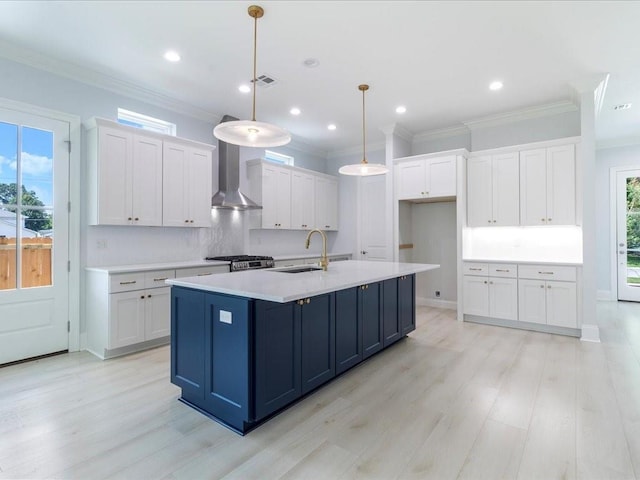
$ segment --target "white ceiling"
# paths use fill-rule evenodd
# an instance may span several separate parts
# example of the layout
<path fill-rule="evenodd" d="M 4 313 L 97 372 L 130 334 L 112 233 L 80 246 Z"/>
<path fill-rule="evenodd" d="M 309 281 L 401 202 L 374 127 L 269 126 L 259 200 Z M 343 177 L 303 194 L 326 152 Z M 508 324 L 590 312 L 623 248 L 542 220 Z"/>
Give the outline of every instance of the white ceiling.
<path fill-rule="evenodd" d="M 478 118 L 572 100 L 572 86 L 598 75 L 611 74 L 597 133 L 600 143 L 640 137 L 640 2 L 592 1 L 528 2 L 488 1 L 324 1 L 261 1 L 266 15 L 258 21 L 258 74 L 268 74 L 278 81 L 277 85 L 257 90 L 257 120 L 272 122 L 289 129 L 296 139 L 322 151 L 333 152 L 361 145 L 362 97 L 356 86 L 367 82 L 371 87 L 366 96 L 367 141 L 375 142 L 384 140 L 380 128 L 397 123 L 413 134 L 459 126 Z M 28 58 L 24 50 L 33 52 L 46 68 L 65 69 L 68 74 L 97 83 L 115 83 L 178 101 L 216 124 L 224 113 L 249 119 L 251 111 L 251 95 L 239 93 L 237 86 L 251 79 L 253 22 L 246 12 L 250 1 L 0 1 L 0 56 Z M 183 60 L 176 64 L 167 63 L 161 55 L 170 47 L 180 52 Z M 490 92 L 487 85 L 498 78 L 506 85 L 501 92 Z M 633 102 L 631 110 L 613 112 L 613 104 Z M 316 58 L 320 65 L 312 69 L 302 66 L 306 58 Z M 293 105 L 303 112 L 296 118 L 287 113 Z M 408 112 L 399 116 L 393 109 L 403 103 Z M 334 122 L 339 128 L 331 133 L 325 126 Z"/>

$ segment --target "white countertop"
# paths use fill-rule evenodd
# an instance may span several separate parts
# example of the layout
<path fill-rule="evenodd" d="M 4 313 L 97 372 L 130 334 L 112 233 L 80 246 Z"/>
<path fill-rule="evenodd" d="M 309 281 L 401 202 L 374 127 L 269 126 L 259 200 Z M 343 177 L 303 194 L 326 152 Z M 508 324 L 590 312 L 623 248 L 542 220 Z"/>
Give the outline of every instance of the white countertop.
<path fill-rule="evenodd" d="M 106 272 L 111 274 L 158 270 L 174 269 L 200 267 L 223 265 L 229 265 L 229 262 L 221 261 L 209 261 L 202 259 L 196 260 L 146 264 L 110 266 L 88 267 L 85 270 L 101 272 Z"/>
<path fill-rule="evenodd" d="M 289 255 L 279 255 L 273 256 L 274 261 L 281 261 L 302 259 L 321 258 L 321 253 L 317 251 L 314 255 L 311 251 L 310 253 L 306 253 Z M 349 256 L 353 253 L 328 253 L 327 256 L 330 260 L 332 257 L 336 257 Z"/>
<path fill-rule="evenodd" d="M 229 273 L 200 277 L 190 277 L 166 280 L 167 284 L 189 288 L 282 303 L 397 277 L 405 275 L 437 269 L 440 265 L 428 264 L 364 261 L 350 260 L 331 263 L 327 272 L 321 270 L 301 273 L 290 273 L 278 272 L 273 269 L 263 269 Z"/>
<path fill-rule="evenodd" d="M 552 260 L 521 260 L 512 258 L 504 259 L 500 259 L 492 258 L 494 259 L 480 258 L 465 258 L 461 261 L 466 262 L 491 263 L 527 264 L 539 265 L 575 266 L 581 266 L 584 264 L 581 262 L 560 261 Z"/>

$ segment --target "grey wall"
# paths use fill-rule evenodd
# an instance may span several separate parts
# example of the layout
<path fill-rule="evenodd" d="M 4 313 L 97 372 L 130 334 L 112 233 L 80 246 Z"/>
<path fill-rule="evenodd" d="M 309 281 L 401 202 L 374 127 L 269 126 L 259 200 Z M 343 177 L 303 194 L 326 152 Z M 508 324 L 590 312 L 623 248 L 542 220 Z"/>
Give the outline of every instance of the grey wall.
<path fill-rule="evenodd" d="M 611 283 L 611 252 L 614 247 L 610 241 L 611 224 L 610 177 L 610 169 L 614 167 L 627 167 L 640 169 L 640 145 L 596 150 L 596 180 L 595 191 L 596 215 L 597 281 L 597 290 L 604 292 L 611 292 L 616 288 Z"/>
<path fill-rule="evenodd" d="M 470 151 L 472 142 L 471 139 L 471 130 L 466 133 L 459 135 L 441 138 L 424 140 L 419 138 L 412 143 L 412 155 L 431 153 L 464 148 Z"/>

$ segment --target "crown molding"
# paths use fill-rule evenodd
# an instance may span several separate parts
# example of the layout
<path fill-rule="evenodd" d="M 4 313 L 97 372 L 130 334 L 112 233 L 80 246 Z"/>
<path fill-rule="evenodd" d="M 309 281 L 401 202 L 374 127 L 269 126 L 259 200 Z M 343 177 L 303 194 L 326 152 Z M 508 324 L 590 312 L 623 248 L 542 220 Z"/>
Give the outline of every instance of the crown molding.
<path fill-rule="evenodd" d="M 222 115 L 170 97 L 156 91 L 144 88 L 127 81 L 69 62 L 64 61 L 0 40 L 0 56 L 6 59 L 76 81 L 87 84 L 152 104 L 156 106 L 195 118 L 215 125 L 220 121 Z"/>
<path fill-rule="evenodd" d="M 413 133 L 401 125 L 396 123 L 397 124 L 393 124 L 379 128 L 386 136 L 393 135 L 397 136 L 401 139 L 411 143 L 414 137 Z"/>
<path fill-rule="evenodd" d="M 502 113 L 465 121 L 461 122 L 470 130 L 475 130 L 508 124 L 525 120 L 543 117 L 556 115 L 564 113 L 578 111 L 578 107 L 572 101 L 563 101 L 545 105 L 537 106 L 510 112 Z"/>
<path fill-rule="evenodd" d="M 596 150 L 600 150 L 633 146 L 640 146 L 640 136 L 629 136 L 625 137 L 599 141 L 596 141 Z"/>
<path fill-rule="evenodd" d="M 423 132 L 414 136 L 413 141 L 414 145 L 416 143 L 444 138 L 455 137 L 470 134 L 470 129 L 466 126 L 453 126 L 429 131 Z"/>

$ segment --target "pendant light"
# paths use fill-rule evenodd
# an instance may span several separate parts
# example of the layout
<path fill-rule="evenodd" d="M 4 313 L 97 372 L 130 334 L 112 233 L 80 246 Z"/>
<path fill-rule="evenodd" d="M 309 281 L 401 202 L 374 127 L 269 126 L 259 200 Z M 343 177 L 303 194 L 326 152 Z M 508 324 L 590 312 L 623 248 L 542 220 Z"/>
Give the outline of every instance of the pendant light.
<path fill-rule="evenodd" d="M 361 162 L 357 164 L 345 165 L 339 169 L 339 173 L 344 175 L 367 176 L 386 174 L 388 172 L 388 168 L 382 164 L 372 164 L 367 162 L 366 157 L 365 125 L 365 92 L 370 88 L 366 83 L 358 86 L 358 90 L 362 91 L 363 99 L 362 117 L 363 131 L 362 129 L 363 137 L 363 158 Z"/>
<path fill-rule="evenodd" d="M 257 147 L 274 147 L 288 144 L 291 140 L 290 134 L 285 130 L 277 126 L 268 123 L 256 121 L 256 88 L 257 84 L 256 65 L 257 35 L 257 19 L 264 15 L 264 11 L 262 7 L 255 5 L 251 5 L 248 9 L 248 15 L 254 19 L 253 70 L 253 79 L 252 83 L 253 97 L 252 119 L 224 122 L 219 124 L 214 128 L 213 133 L 216 138 L 224 142 L 240 146 Z"/>

